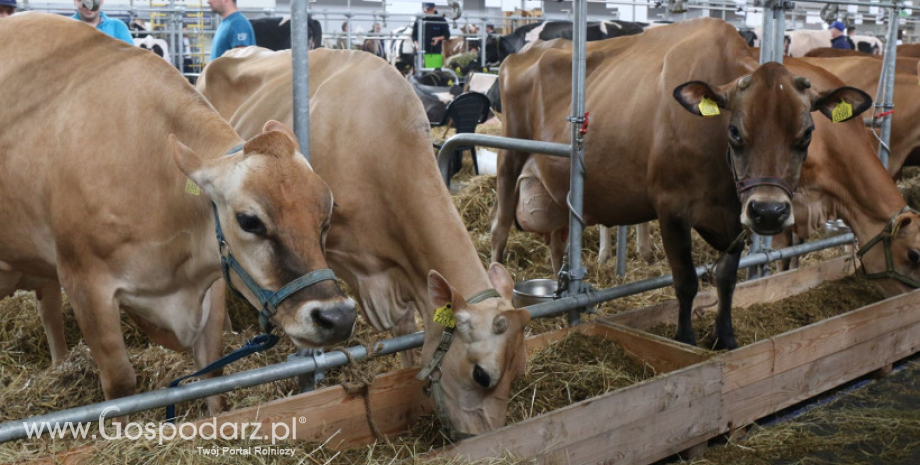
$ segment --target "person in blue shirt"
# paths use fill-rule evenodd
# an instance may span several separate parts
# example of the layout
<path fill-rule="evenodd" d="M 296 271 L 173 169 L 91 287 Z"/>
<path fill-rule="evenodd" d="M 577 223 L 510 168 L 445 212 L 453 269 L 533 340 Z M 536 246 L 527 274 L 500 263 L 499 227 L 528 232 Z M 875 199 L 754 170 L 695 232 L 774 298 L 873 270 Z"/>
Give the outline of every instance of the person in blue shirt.
<path fill-rule="evenodd" d="M 852 48 L 847 40 L 847 38 L 844 34 L 846 27 L 844 23 L 840 21 L 835 21 L 831 24 L 830 28 L 832 40 L 831 41 L 831 47 L 837 49 L 844 49 L 848 50 Z"/>
<path fill-rule="evenodd" d="M 247 18 L 237 10 L 236 0 L 207 0 L 212 10 L 220 15 L 222 19 L 214 35 L 211 46 L 211 60 L 218 58 L 227 51 L 234 48 L 256 45 L 254 32 L 251 24 Z"/>
<path fill-rule="evenodd" d="M 126 24 L 122 21 L 118 19 L 109 17 L 100 10 L 104 0 L 99 0 L 99 8 L 94 11 L 84 7 L 81 0 L 73 0 L 77 11 L 72 17 L 74 19 L 95 27 L 102 32 L 110 36 L 124 41 L 134 46 L 133 39 Z"/>

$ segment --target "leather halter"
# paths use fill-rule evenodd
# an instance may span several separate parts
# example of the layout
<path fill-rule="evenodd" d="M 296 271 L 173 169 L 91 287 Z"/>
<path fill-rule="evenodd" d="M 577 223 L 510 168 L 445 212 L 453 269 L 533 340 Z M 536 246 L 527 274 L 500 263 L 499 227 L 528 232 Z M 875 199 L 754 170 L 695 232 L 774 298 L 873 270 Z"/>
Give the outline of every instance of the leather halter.
<path fill-rule="evenodd" d="M 774 177 L 764 176 L 739 179 L 735 166 L 732 147 L 729 145 L 726 156 L 735 181 L 736 190 L 739 195 L 746 191 L 756 187 L 765 186 L 771 186 L 779 188 L 785 192 L 791 200 L 794 195 L 797 186 L 793 187 L 781 179 Z"/>
<path fill-rule="evenodd" d="M 260 326 L 265 333 L 269 334 L 273 331 L 274 327 L 270 320 L 277 312 L 277 306 L 282 302 L 297 292 L 303 289 L 326 280 L 337 280 L 331 269 L 318 269 L 304 275 L 288 283 L 276 291 L 271 291 L 260 286 L 256 282 L 243 268 L 231 253 L 231 249 L 223 234 L 216 205 L 212 200 L 211 204 L 215 222 L 216 235 L 219 247 L 222 274 L 228 286 L 241 299 L 246 300 L 244 296 L 234 287 L 230 278 L 230 270 L 234 271 L 249 290 L 259 301 L 261 305 L 258 318 Z M 226 153 L 230 155 L 243 149 L 241 144 Z"/>
<path fill-rule="evenodd" d="M 920 282 L 915 280 L 895 271 L 892 253 L 892 238 L 894 234 L 894 228 L 896 219 L 901 215 L 910 211 L 917 213 L 908 206 L 904 206 L 900 211 L 892 215 L 886 226 L 881 232 L 859 249 L 857 256 L 862 260 L 863 255 L 873 247 L 879 243 L 883 243 L 884 247 L 886 262 L 886 270 L 882 272 L 867 274 L 864 264 L 861 271 L 866 279 L 880 279 L 889 278 L 897 280 L 914 289 L 920 288 Z"/>
<path fill-rule="evenodd" d="M 448 414 L 447 403 L 441 380 L 442 372 L 440 367 L 444 357 L 449 349 L 452 341 L 455 328 L 445 326 L 439 344 L 434 353 L 430 362 L 417 374 L 416 379 L 421 380 L 428 379 L 430 384 L 423 389 L 426 395 L 433 398 L 435 412 L 441 424 L 442 430 L 450 441 L 461 440 L 475 435 L 459 431 L 453 424 Z M 490 298 L 501 298 L 500 294 L 493 288 L 489 288 L 471 296 L 466 302 L 470 304 L 475 304 Z"/>

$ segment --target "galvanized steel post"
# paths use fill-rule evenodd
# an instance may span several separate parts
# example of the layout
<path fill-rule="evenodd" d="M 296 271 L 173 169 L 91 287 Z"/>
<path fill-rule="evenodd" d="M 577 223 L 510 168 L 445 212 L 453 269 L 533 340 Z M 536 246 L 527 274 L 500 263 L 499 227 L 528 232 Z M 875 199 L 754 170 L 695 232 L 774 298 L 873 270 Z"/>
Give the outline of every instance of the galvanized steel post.
<path fill-rule="evenodd" d="M 898 0 L 893 0 L 889 12 L 889 26 L 881 75 L 879 81 L 875 104 L 876 114 L 888 111 L 894 108 L 893 99 L 895 73 L 897 32 L 899 23 L 899 4 Z M 883 165 L 887 170 L 889 163 L 890 151 L 891 115 L 883 116 L 878 156 Z"/>
<path fill-rule="evenodd" d="M 560 276 L 564 290 L 564 296 L 574 296 L 584 292 L 582 281 L 587 272 L 582 263 L 582 239 L 585 222 L 583 218 L 583 196 L 585 172 L 583 143 L 588 122 L 585 110 L 586 40 L 587 0 L 573 0 L 573 46 L 571 107 L 572 113 L 568 120 L 572 123 L 572 136 L 570 180 L 570 190 L 568 195 L 569 219 L 569 239 L 567 251 L 568 261 Z M 569 312 L 569 324 L 574 325 L 580 321 L 580 309 L 576 308 Z"/>
<path fill-rule="evenodd" d="M 309 0 L 292 0 L 291 5 L 292 23 L 291 27 L 293 88 L 294 110 L 294 130 L 299 142 L 301 152 L 309 163 L 310 157 L 309 80 L 309 66 L 308 62 L 309 46 L 308 34 L 309 28 Z"/>

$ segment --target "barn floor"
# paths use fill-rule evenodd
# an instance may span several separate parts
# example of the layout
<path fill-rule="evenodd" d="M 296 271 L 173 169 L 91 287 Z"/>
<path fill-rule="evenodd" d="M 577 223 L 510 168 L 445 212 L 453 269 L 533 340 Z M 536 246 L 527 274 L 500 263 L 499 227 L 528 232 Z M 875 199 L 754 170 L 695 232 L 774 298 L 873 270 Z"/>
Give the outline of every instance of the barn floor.
<path fill-rule="evenodd" d="M 857 381 L 829 393 L 814 403 L 793 407 L 752 427 L 743 438 L 713 447 L 703 455 L 691 460 L 671 459 L 658 464 L 721 465 L 915 465 L 920 464 L 920 356 L 915 355 L 901 364 L 899 370 L 880 380 Z M 795 416 L 802 409 L 810 409 L 803 414 Z"/>

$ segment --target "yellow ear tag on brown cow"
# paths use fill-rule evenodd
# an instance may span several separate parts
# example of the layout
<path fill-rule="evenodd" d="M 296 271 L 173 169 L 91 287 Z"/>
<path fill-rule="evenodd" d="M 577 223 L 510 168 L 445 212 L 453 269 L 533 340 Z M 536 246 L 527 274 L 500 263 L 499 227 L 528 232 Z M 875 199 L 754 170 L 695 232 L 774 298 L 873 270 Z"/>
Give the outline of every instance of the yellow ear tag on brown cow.
<path fill-rule="evenodd" d="M 704 96 L 698 105 L 700 112 L 703 116 L 713 116 L 720 115 L 720 111 L 718 105 L 712 100 Z"/>
<path fill-rule="evenodd" d="M 201 193 L 199 186 L 198 186 L 191 180 L 187 178 L 187 182 L 185 188 L 185 192 L 192 195 L 199 196 Z"/>
<path fill-rule="evenodd" d="M 446 303 L 445 305 L 436 309 L 434 315 L 433 321 L 436 323 L 446 327 L 453 328 L 455 327 L 455 321 L 453 313 L 451 309 L 451 303 Z"/>
<path fill-rule="evenodd" d="M 453 81 L 449 79 L 447 83 L 448 86 L 453 86 Z"/>
<path fill-rule="evenodd" d="M 832 113 L 832 121 L 835 123 L 841 122 L 846 120 L 853 116 L 852 105 L 842 100 L 835 108 Z"/>

